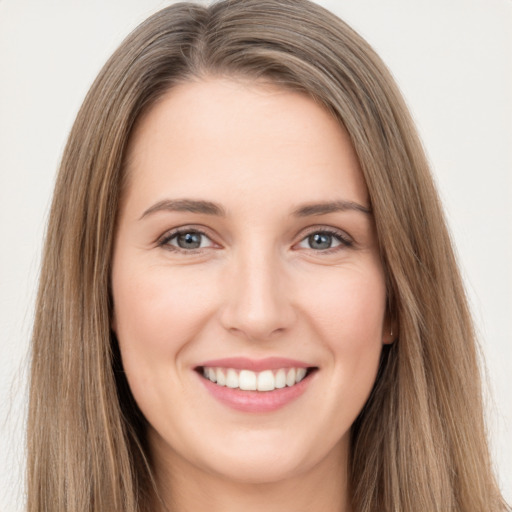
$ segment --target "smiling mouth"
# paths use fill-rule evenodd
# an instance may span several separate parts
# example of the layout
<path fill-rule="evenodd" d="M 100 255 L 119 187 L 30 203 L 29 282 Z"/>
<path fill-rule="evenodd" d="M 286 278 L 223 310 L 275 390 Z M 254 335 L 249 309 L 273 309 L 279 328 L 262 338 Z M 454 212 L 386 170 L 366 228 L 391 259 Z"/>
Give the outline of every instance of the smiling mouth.
<path fill-rule="evenodd" d="M 224 387 L 246 391 L 268 392 L 288 387 L 292 387 L 301 382 L 319 368 L 315 367 L 307 367 L 309 368 L 298 367 L 270 369 L 259 372 L 243 369 L 212 367 L 202 366 L 195 369 L 201 376 L 220 387 Z"/>

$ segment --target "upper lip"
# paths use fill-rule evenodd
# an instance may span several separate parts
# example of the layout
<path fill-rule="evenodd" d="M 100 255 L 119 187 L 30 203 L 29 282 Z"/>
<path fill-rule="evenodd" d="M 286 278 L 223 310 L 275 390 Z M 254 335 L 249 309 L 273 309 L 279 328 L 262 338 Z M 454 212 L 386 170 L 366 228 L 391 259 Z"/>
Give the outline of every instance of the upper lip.
<path fill-rule="evenodd" d="M 245 369 L 256 372 L 260 372 L 266 370 L 270 370 L 284 368 L 310 368 L 314 366 L 305 362 L 293 359 L 281 357 L 271 357 L 260 359 L 253 359 L 245 357 L 233 357 L 231 358 L 224 358 L 206 361 L 202 362 L 197 368 L 204 367 L 208 367 L 231 368 L 240 370 Z"/>

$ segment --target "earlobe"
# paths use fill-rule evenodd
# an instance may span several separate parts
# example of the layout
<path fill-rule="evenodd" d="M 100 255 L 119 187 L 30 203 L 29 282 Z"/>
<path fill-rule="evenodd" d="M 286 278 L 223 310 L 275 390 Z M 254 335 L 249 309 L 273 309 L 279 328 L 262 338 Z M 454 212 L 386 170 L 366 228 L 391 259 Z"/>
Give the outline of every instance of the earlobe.
<path fill-rule="evenodd" d="M 383 344 L 393 344 L 397 336 L 397 328 L 395 322 L 389 321 L 390 322 L 385 322 L 382 340 L 383 338 Z"/>

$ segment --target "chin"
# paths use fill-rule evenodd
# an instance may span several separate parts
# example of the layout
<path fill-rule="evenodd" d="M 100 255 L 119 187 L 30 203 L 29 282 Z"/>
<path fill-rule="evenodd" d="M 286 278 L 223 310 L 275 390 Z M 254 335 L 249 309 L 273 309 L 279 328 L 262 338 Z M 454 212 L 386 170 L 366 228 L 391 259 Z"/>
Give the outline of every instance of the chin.
<path fill-rule="evenodd" d="M 304 464 L 297 461 L 289 455 L 280 454 L 270 456 L 263 454 L 252 454 L 249 456 L 241 456 L 210 467 L 209 470 L 215 473 L 220 477 L 235 483 L 249 485 L 266 484 L 270 484 L 292 479 L 308 469 L 310 464 Z"/>
<path fill-rule="evenodd" d="M 287 429 L 280 432 L 242 432 L 238 439 L 236 435 L 231 436 L 229 442 L 219 443 L 216 450 L 208 451 L 208 459 L 203 456 L 200 463 L 206 471 L 237 484 L 268 484 L 291 480 L 310 471 L 322 461 L 330 457 L 335 464 L 343 460 L 344 439 L 333 447 L 324 437 L 323 442 L 312 435 L 303 436 L 294 435 Z"/>

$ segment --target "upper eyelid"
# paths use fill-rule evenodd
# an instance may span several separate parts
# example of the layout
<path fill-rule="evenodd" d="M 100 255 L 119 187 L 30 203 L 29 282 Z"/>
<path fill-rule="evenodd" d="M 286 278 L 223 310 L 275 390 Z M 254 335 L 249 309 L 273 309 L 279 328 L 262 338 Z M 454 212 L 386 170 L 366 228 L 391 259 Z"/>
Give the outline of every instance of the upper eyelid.
<path fill-rule="evenodd" d="M 327 233 L 332 235 L 336 235 L 343 239 L 349 240 L 354 243 L 354 238 L 344 230 L 330 226 L 324 226 L 318 225 L 320 226 L 312 226 L 306 229 L 306 233 L 301 235 L 300 241 L 314 233 Z"/>
<path fill-rule="evenodd" d="M 166 230 L 163 234 L 158 237 L 159 240 L 171 237 L 182 233 L 193 232 L 198 233 L 211 238 L 212 236 L 209 229 L 203 226 L 195 225 L 182 225 L 184 226 L 179 226 Z"/>

